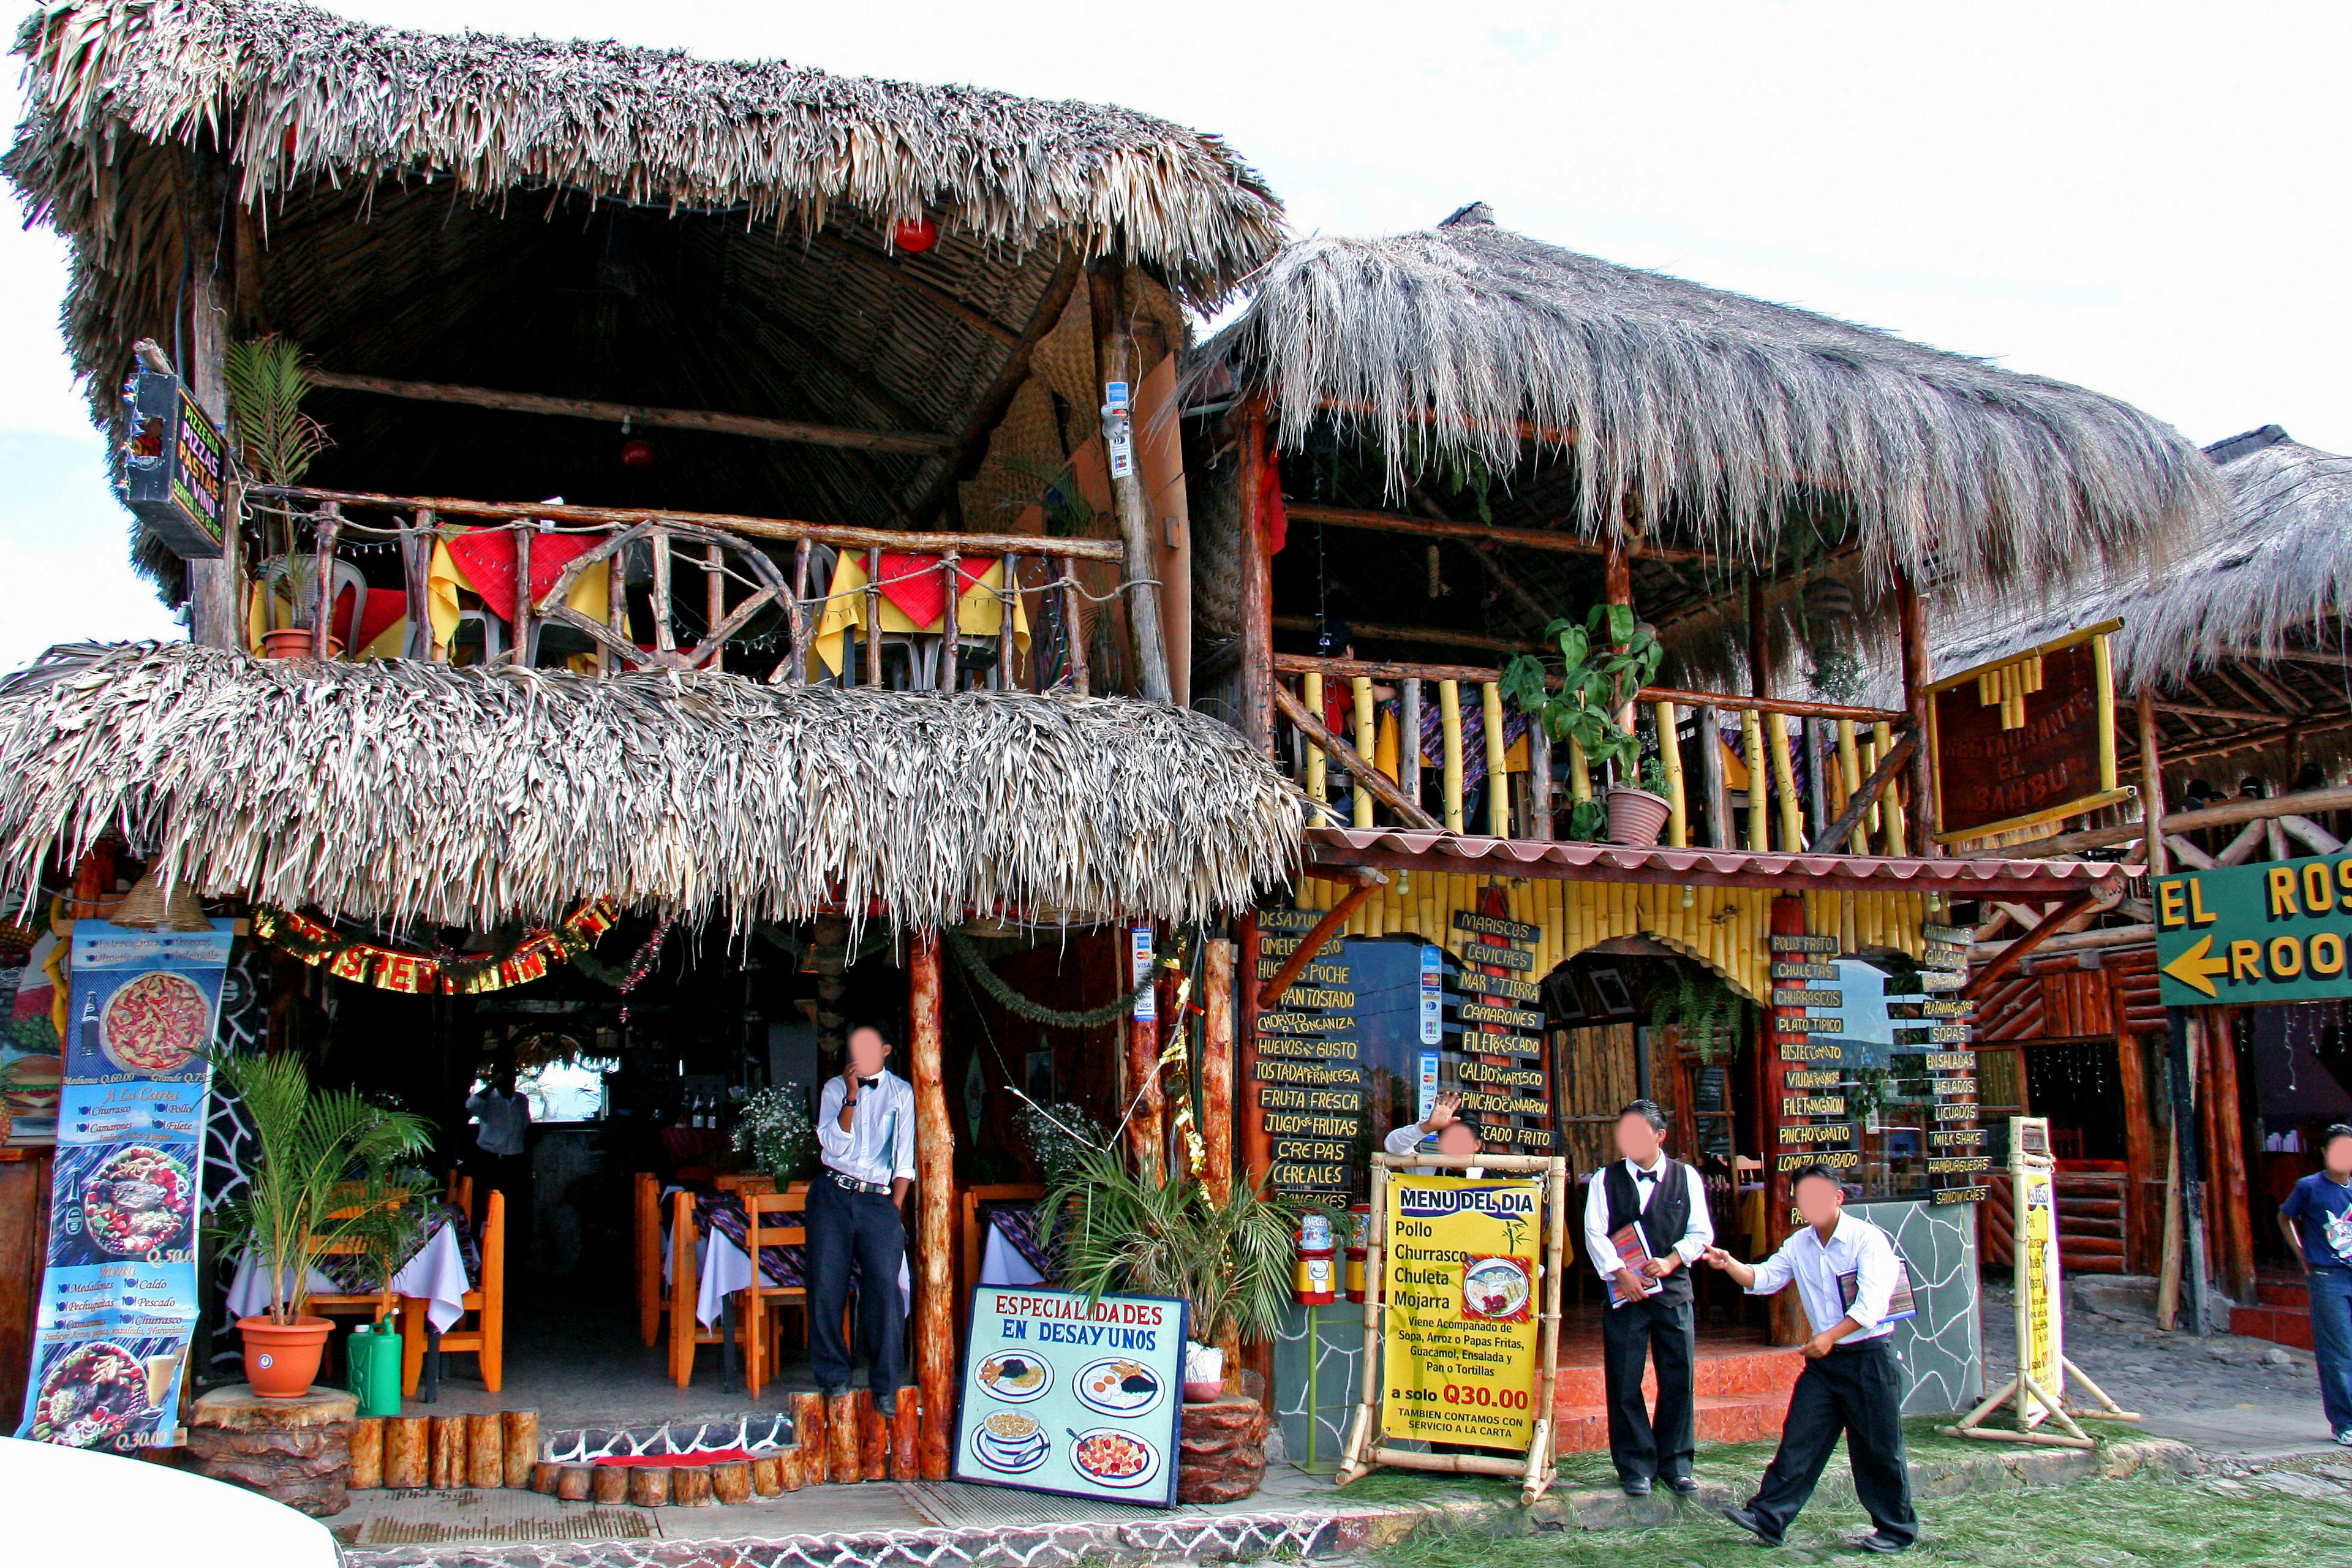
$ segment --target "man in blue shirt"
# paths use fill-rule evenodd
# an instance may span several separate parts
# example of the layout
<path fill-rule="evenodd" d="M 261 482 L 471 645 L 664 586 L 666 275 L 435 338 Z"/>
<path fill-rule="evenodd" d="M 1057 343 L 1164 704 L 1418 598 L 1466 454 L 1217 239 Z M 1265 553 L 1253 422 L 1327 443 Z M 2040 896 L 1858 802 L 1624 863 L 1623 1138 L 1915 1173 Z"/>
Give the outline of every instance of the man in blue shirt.
<path fill-rule="evenodd" d="M 2336 1443 L 2352 1447 L 2352 1125 L 2330 1125 L 2322 1135 L 2323 1170 L 2300 1179 L 2278 1214 L 2291 1246 L 2299 1249 L 2306 1266 L 2311 1323 L 2324 1410 Z"/>

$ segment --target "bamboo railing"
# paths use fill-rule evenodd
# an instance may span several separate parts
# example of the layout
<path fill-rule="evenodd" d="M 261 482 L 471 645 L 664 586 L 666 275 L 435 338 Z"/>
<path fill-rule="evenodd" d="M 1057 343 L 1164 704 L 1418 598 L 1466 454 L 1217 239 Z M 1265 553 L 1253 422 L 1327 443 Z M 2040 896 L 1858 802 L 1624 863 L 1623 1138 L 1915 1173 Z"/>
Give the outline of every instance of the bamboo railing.
<path fill-rule="evenodd" d="M 782 622 L 761 636 L 761 646 L 780 647 L 771 682 L 803 684 L 830 585 L 812 581 L 812 549 L 820 545 L 862 558 L 865 635 L 846 634 L 839 681 L 845 685 L 883 685 L 887 634 L 877 634 L 885 551 L 931 558 L 922 568 L 945 576 L 944 613 L 937 631 L 917 634 L 939 642 L 933 686 L 952 689 L 970 680 L 1002 687 L 1055 685 L 1088 692 L 1085 603 L 1091 597 L 1077 575 L 1081 562 L 1124 565 L 1124 547 L 1116 541 L 957 532 L 918 532 L 729 515 L 535 502 L 511 503 L 252 485 L 243 489 L 249 505 L 288 507 L 310 526 L 314 554 L 331 562 L 340 550 L 387 548 L 399 553 L 409 635 L 404 656 L 447 662 L 453 649 L 432 639 L 426 599 L 435 541 L 471 528 L 514 531 L 517 578 L 528 583 L 534 539 L 553 531 L 593 536 L 593 547 L 572 559 L 546 591 L 519 599 L 499 662 L 534 663 L 538 636 L 551 624 L 575 632 L 595 654 L 598 674 L 630 668 L 720 668 L 760 621 Z M 964 668 L 973 639 L 959 631 L 960 563 L 999 563 L 1003 574 L 994 657 L 984 672 Z M 587 615 L 566 602 L 583 574 L 604 562 L 614 563 L 601 616 Z M 317 572 L 314 655 L 328 657 L 335 574 Z M 702 576 L 696 620 L 701 637 L 686 642 L 677 613 L 681 576 Z M 1016 648 L 1016 606 L 1041 644 L 1049 626 L 1055 647 L 1036 650 L 1024 673 Z M 772 552 L 791 545 L 789 574 Z M 632 584 L 646 587 L 641 607 L 629 596 Z"/>
<path fill-rule="evenodd" d="M 1273 660 L 1274 705 L 1280 721 L 1277 753 L 1329 825 L 1402 826 L 1539 840 L 1565 838 L 1575 803 L 1596 798 L 1619 781 L 1590 763 L 1572 741 L 1563 759 L 1536 724 L 1506 741 L 1516 712 L 1502 696 L 1499 670 L 1483 667 L 1344 660 L 1278 653 Z M 1662 845 L 1770 852 L 1813 850 L 1895 856 L 1913 852 L 1906 806 L 1909 716 L 1895 710 L 1646 687 L 1633 704 L 1636 733 L 1661 765 L 1669 813 Z M 1427 756 L 1406 738 L 1421 733 L 1434 709 Z M 1736 748 L 1721 740 L 1727 728 L 1741 737 Z"/>

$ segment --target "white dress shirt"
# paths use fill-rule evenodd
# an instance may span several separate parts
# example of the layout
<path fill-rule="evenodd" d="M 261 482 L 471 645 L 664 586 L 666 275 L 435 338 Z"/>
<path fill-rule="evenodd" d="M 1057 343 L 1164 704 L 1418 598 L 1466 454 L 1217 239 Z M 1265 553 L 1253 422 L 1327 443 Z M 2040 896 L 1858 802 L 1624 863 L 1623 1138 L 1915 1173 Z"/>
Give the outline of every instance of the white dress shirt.
<path fill-rule="evenodd" d="M 1404 1124 L 1391 1131 L 1383 1141 L 1384 1152 L 1391 1155 L 1404 1155 L 1415 1152 L 1423 1140 L 1430 1136 L 1421 1122 Z M 1482 1179 L 1483 1168 L 1475 1166 L 1458 1170 L 1429 1166 L 1412 1168 L 1407 1173 L 1420 1175 L 1442 1174 L 1467 1179 Z"/>
<path fill-rule="evenodd" d="M 1584 1237 L 1591 1260 L 1603 1279 L 1613 1280 L 1624 1265 L 1610 1237 L 1605 1179 L 1609 1167 L 1603 1167 L 1589 1181 L 1583 1225 Z M 1714 1243 L 1716 1235 L 1697 1169 L 1685 1164 L 1690 1213 L 1684 1236 L 1671 1246 L 1686 1267 L 1696 1262 Z M 1645 1170 L 1662 1174 L 1665 1158 L 1663 1152 L 1653 1165 L 1643 1168 L 1629 1159 L 1619 1162 L 1633 1178 L 1641 1211 L 1645 1212 L 1662 1181 L 1643 1182 L 1638 1179 Z"/>
<path fill-rule="evenodd" d="M 494 1156 L 510 1156 L 523 1153 L 530 1115 L 529 1100 L 519 1092 L 509 1096 L 492 1087 L 469 1097 L 466 1106 L 478 1121 L 477 1144 L 481 1152 Z"/>
<path fill-rule="evenodd" d="M 848 1089 L 839 1073 L 828 1077 L 821 1092 L 816 1132 L 824 1165 L 855 1180 L 885 1185 L 897 1178 L 915 1178 L 915 1111 L 910 1085 L 885 1068 L 859 1093 L 849 1131 L 843 1131 L 838 1121 Z"/>
<path fill-rule="evenodd" d="M 1900 1268 L 1890 1237 L 1876 1226 L 1843 1212 L 1826 1246 L 1811 1225 L 1801 1226 L 1770 1257 L 1757 1266 L 1748 1294 L 1772 1295 L 1794 1279 L 1808 1319 L 1816 1333 L 1824 1331 L 1850 1317 L 1860 1328 L 1840 1342 L 1853 1343 L 1886 1335 L 1894 1325 L 1885 1321 Z M 1857 1294 L 1851 1307 L 1843 1302 L 1838 1281 L 1845 1274 L 1857 1274 Z"/>

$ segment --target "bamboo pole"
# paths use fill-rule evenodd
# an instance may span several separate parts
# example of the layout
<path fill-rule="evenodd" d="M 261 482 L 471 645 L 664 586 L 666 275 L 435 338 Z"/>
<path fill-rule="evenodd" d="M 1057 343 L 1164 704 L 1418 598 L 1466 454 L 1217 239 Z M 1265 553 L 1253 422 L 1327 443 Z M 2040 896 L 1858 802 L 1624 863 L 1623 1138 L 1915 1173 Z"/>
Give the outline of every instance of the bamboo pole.
<path fill-rule="evenodd" d="M 1887 856 L 1899 857 L 1905 855 L 1907 837 L 1905 809 L 1900 795 L 1891 786 L 1882 796 L 1879 804 L 1885 837 L 1884 851 Z M 1874 756 L 1883 758 L 1890 754 L 1895 745 L 1891 725 L 1881 723 L 1874 726 Z M 1924 745 L 1924 731 L 1919 732 Z"/>
<path fill-rule="evenodd" d="M 1580 742 L 1570 739 L 1570 784 L 1571 802 L 1591 801 L 1594 795 L 1593 786 L 1590 764 Z"/>
<path fill-rule="evenodd" d="M 1360 757 L 1377 765 L 1376 713 L 1371 681 L 1366 677 L 1352 678 L 1353 718 L 1356 750 Z M 1370 792 L 1360 784 L 1351 791 L 1351 814 L 1354 826 L 1361 829 L 1374 826 L 1374 800 Z"/>
<path fill-rule="evenodd" d="M 1402 794 L 1418 806 L 1423 800 L 1423 768 L 1421 733 L 1424 686 L 1420 679 L 1408 677 L 1400 679 L 1398 772 L 1397 784 Z"/>
<path fill-rule="evenodd" d="M 1486 825 L 1489 835 L 1499 839 L 1510 837 L 1510 832 L 1506 751 L 1503 739 L 1504 715 L 1499 686 L 1492 681 L 1481 685 L 1486 771 Z"/>
<path fill-rule="evenodd" d="M 625 643 L 630 641 L 626 601 L 626 549 L 623 548 L 614 551 L 607 559 L 607 624 L 617 638 Z M 612 647 L 600 645 L 597 651 L 600 675 L 617 674 L 619 656 Z M 806 542 L 803 541 L 799 548 L 803 554 L 803 571 Z M 796 647 L 798 643 L 796 621 Z"/>
<path fill-rule="evenodd" d="M 1688 816 L 1682 760 L 1679 746 L 1676 705 L 1671 700 L 1656 702 L 1654 710 L 1659 735 L 1661 759 L 1670 806 L 1666 840 L 1670 847 L 1681 848 L 1688 846 Z"/>
<path fill-rule="evenodd" d="M 917 1252 L 914 1279 L 915 1365 L 924 1416 L 920 1436 L 921 1468 L 924 1479 L 943 1480 L 949 1476 L 956 1359 L 953 1340 L 953 1134 L 947 1107 L 943 1070 L 943 997 L 940 941 L 936 930 L 925 929 L 915 933 L 909 953 L 910 1075 L 915 1102 L 918 1176 Z M 869 1281 L 867 1289 L 896 1289 L 888 1281 Z"/>
<path fill-rule="evenodd" d="M 1751 709 L 1741 713 L 1742 732 L 1748 775 L 1748 848 L 1750 853 L 1766 854 L 1770 850 L 1769 805 L 1769 766 L 1765 757 L 1762 728 L 1759 714 Z"/>
<path fill-rule="evenodd" d="M 1308 741 L 1306 751 L 1307 795 L 1318 804 L 1328 804 L 1328 761 L 1322 749 Z M 1301 694 L 1304 706 L 1320 723 L 1326 716 L 1322 675 L 1311 671 L 1301 679 Z"/>
<path fill-rule="evenodd" d="M 1366 1455 L 1376 1443 L 1378 1388 L 1384 1375 L 1381 1334 L 1385 1293 L 1385 1208 L 1389 1171 L 1383 1159 L 1376 1155 L 1371 1163 L 1369 1214 L 1360 1401 L 1343 1447 L 1341 1467 L 1334 1479 L 1335 1486 L 1346 1486 L 1370 1469 Z"/>
<path fill-rule="evenodd" d="M 1090 689 L 1082 595 L 1077 583 L 1076 559 L 1065 558 L 1057 562 L 1062 574 L 1061 600 L 1071 688 L 1079 696 L 1088 696 Z"/>
<path fill-rule="evenodd" d="M 1800 801 L 1794 779 L 1787 716 L 1775 710 L 1766 715 L 1767 742 L 1778 799 L 1781 851 L 1792 854 L 1804 850 Z"/>
<path fill-rule="evenodd" d="M 1543 1310 L 1539 1332 L 1539 1373 L 1537 1390 L 1535 1430 L 1532 1436 L 1522 1490 L 1522 1506 L 1533 1504 L 1553 1479 L 1549 1454 L 1554 1423 L 1567 1215 L 1567 1161 L 1555 1156 L 1548 1172 L 1546 1271 Z"/>
<path fill-rule="evenodd" d="M 1444 743 L 1444 820 L 1446 831 L 1456 834 L 1464 832 L 1464 763 L 1459 682 L 1448 679 L 1439 681 L 1442 730 Z"/>

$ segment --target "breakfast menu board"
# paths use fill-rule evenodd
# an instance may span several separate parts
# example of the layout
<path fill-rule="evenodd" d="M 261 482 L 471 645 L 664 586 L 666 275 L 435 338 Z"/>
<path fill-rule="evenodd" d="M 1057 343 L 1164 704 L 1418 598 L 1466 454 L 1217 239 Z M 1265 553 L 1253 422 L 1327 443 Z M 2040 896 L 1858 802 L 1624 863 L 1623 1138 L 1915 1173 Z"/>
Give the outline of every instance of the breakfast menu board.
<path fill-rule="evenodd" d="M 178 1389 L 199 1304 L 195 1254 L 212 1042 L 233 930 L 226 920 L 198 931 L 145 931 L 84 919 L 71 931 L 67 1038 L 51 1204 L 52 1218 L 21 1437 L 118 1450 L 172 1444 L 177 1424 Z"/>
<path fill-rule="evenodd" d="M 1025 1286 L 982 1286 L 973 1292 L 953 1466 L 954 1479 L 1145 1506 L 1174 1507 L 1178 1481 L 1187 1302 L 1173 1299 L 1108 1295 L 1091 1301 L 1083 1293 Z"/>

